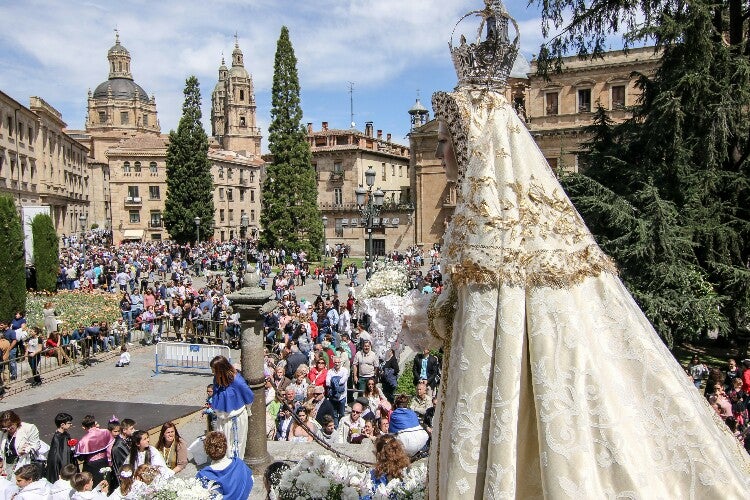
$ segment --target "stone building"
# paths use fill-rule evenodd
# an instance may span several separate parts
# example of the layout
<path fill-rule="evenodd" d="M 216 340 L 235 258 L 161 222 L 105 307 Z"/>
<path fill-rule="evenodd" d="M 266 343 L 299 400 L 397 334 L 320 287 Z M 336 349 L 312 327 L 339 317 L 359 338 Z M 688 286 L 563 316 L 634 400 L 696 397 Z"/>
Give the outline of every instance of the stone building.
<path fill-rule="evenodd" d="M 563 59 L 563 74 L 555 75 L 548 81 L 536 75 L 537 69 L 536 61 L 532 61 L 528 77 L 528 89 L 526 99 L 527 123 L 531 133 L 551 167 L 572 171 L 578 171 L 578 152 L 589 137 L 584 131 L 585 127 L 592 124 L 593 114 L 600 104 L 614 122 L 621 122 L 632 116 L 628 108 L 637 103 L 640 93 L 636 85 L 639 74 L 653 76 L 659 65 L 660 55 L 652 46 L 621 51 L 607 52 L 601 59 L 581 60 L 576 56 Z"/>
<path fill-rule="evenodd" d="M 24 106 L 0 90 L 0 192 L 11 194 L 16 200 L 18 207 L 34 205 L 46 205 L 50 207 L 50 214 L 59 236 L 80 232 L 81 216 L 88 217 L 91 203 L 90 196 L 90 176 L 87 166 L 88 148 L 65 132 L 66 125 L 59 111 L 39 97 L 31 97 L 29 107 Z"/>
<path fill-rule="evenodd" d="M 628 108 L 636 104 L 640 93 L 635 85 L 639 74 L 652 76 L 658 67 L 660 54 L 655 52 L 653 46 L 622 51 L 607 52 L 602 58 L 593 60 L 580 60 L 576 57 L 564 58 L 563 73 L 551 76 L 549 81 L 537 76 L 537 62 L 526 63 L 520 55 L 511 71 L 506 96 L 526 124 L 551 167 L 574 171 L 578 170 L 578 155 L 582 146 L 589 138 L 583 129 L 593 123 L 593 114 L 600 103 L 615 122 L 621 122 L 632 115 Z M 433 120 L 413 126 L 410 134 L 411 166 L 416 204 L 414 243 L 425 248 L 442 241 L 445 225 L 452 215 L 456 203 L 455 187 L 447 181 L 440 160 L 434 157 L 437 141 L 437 122 Z M 413 108 L 409 113 L 414 124 Z"/>
<path fill-rule="evenodd" d="M 331 245 L 340 244 L 350 245 L 353 255 L 363 255 L 367 252 L 368 238 L 366 223 L 357 207 L 355 190 L 360 186 L 366 187 L 365 173 L 370 167 L 376 171 L 374 191 L 378 188 L 384 192 L 384 204 L 379 216 L 373 220 L 373 252 L 378 256 L 395 249 L 402 250 L 413 244 L 413 222 L 414 202 L 412 190 L 410 156 L 409 148 L 391 141 L 391 133 L 384 137 L 381 129 L 374 134 L 372 121 L 366 123 L 364 132 L 354 129 L 330 129 L 327 122 L 322 122 L 322 130 L 314 131 L 312 123 L 308 123 L 308 137 L 318 182 L 318 204 L 323 216 L 327 218 L 325 230 L 326 242 Z"/>
<path fill-rule="evenodd" d="M 114 45 L 107 52 L 109 74 L 108 79 L 96 86 L 94 91 L 89 90 L 88 94 L 85 130 L 70 130 L 71 135 L 88 146 L 89 150 L 88 160 L 91 177 L 91 211 L 88 223 L 116 231 L 115 222 L 124 219 L 131 207 L 125 207 L 119 192 L 111 193 L 112 181 L 121 178 L 121 172 L 115 172 L 110 166 L 108 152 L 111 148 L 118 147 L 122 141 L 129 141 L 137 137 L 136 142 L 160 139 L 161 133 L 154 96 L 149 96 L 145 89 L 134 81 L 131 70 L 131 57 L 129 52 L 121 43 L 117 33 Z"/>
<path fill-rule="evenodd" d="M 243 55 L 235 36 L 235 45 L 232 55 L 232 69 L 227 69 L 223 57 L 219 70 L 219 78 L 211 97 L 212 107 L 211 115 L 212 135 L 223 150 L 234 151 L 248 157 L 261 157 L 261 134 L 256 122 L 256 107 L 254 89 L 252 78 L 244 67 Z"/>
<path fill-rule="evenodd" d="M 167 194 L 166 171 L 166 153 L 169 137 L 161 133 L 154 96 L 149 97 L 146 91 L 134 81 L 130 69 L 131 56 L 117 35 L 115 45 L 108 50 L 109 78 L 89 94 L 86 130 L 72 133 L 90 147 L 89 169 L 92 175 L 92 195 L 97 197 L 92 203 L 92 221 L 112 229 L 114 243 L 131 240 L 157 240 L 170 238 L 161 220 Z M 252 79 L 243 66 L 243 55 L 235 39 L 231 71 L 222 63 L 219 72 L 219 80 L 212 95 L 212 128 L 215 136 L 209 138 L 209 156 L 214 184 L 214 233 L 208 235 L 202 232 L 201 239 L 212 237 L 223 240 L 239 236 L 241 217 L 246 211 L 250 219 L 249 231 L 257 230 L 260 210 L 259 181 L 263 163 L 260 157 L 260 131 L 256 125 L 255 102 Z"/>

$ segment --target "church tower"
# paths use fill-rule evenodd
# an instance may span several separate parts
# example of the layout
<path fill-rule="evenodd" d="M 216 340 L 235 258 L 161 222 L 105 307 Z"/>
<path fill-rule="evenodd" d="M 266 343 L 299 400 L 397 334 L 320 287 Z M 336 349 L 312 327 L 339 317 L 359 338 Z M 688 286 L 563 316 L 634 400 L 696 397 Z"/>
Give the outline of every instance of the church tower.
<path fill-rule="evenodd" d="M 149 96 L 145 90 L 134 81 L 130 68 L 131 58 L 130 53 L 120 42 L 118 33 L 114 44 L 107 53 L 109 72 L 108 79 L 97 86 L 93 92 L 89 91 L 86 125 L 86 132 L 93 134 L 116 132 L 141 133 L 160 135 L 160 128 L 157 115 L 155 97 Z"/>
<path fill-rule="evenodd" d="M 219 69 L 219 79 L 212 94 L 212 109 L 211 113 L 212 133 L 223 149 L 243 153 L 247 156 L 261 156 L 261 135 L 256 123 L 256 106 L 252 79 L 244 66 L 243 53 L 239 47 L 236 34 L 235 36 L 235 47 L 232 53 L 232 61 L 231 68 L 227 70 L 222 57 L 222 63 Z"/>

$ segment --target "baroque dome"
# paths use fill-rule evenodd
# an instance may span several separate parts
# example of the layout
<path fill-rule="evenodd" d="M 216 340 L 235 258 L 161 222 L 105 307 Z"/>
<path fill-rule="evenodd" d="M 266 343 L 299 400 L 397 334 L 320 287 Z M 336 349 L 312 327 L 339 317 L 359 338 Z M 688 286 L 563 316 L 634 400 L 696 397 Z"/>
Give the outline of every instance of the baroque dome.
<path fill-rule="evenodd" d="M 96 99 L 107 98 L 109 94 L 107 90 L 111 87 L 113 99 L 127 100 L 132 99 L 136 96 L 136 90 L 138 94 L 138 100 L 142 102 L 148 102 L 150 100 L 146 91 L 132 80 L 124 78 L 112 78 L 98 85 L 94 91 L 93 96 Z"/>

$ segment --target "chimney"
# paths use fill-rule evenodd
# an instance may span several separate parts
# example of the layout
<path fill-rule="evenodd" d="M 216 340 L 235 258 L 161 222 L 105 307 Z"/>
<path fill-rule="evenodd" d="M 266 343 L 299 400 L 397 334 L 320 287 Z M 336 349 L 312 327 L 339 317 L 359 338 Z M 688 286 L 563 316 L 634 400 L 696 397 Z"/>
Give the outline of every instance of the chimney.
<path fill-rule="evenodd" d="M 324 131 L 328 130 L 328 123 L 329 122 L 325 121 L 323 122 L 322 123 L 322 128 Z"/>
<path fill-rule="evenodd" d="M 377 130 L 377 139 L 381 140 L 382 138 L 382 132 L 383 134 L 382 130 L 378 129 L 380 130 Z"/>
<path fill-rule="evenodd" d="M 369 121 L 365 123 L 365 136 L 372 138 L 373 134 L 373 122 Z"/>
<path fill-rule="evenodd" d="M 313 127 L 311 122 L 308 122 L 307 125 L 307 131 L 308 135 L 313 135 Z"/>
<path fill-rule="evenodd" d="M 391 142 L 392 134 L 390 133 L 388 133 L 386 137 L 386 141 L 389 142 Z"/>

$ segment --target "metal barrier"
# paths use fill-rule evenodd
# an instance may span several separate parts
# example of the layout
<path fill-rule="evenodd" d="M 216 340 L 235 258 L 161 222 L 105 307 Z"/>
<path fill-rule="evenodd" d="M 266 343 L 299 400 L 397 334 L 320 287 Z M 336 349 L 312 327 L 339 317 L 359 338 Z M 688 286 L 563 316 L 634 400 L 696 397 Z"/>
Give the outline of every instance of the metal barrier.
<path fill-rule="evenodd" d="M 161 342 L 156 345 L 155 364 L 155 375 L 160 374 L 160 368 L 178 368 L 201 369 L 210 369 L 209 363 L 216 355 L 222 355 L 231 361 L 231 357 L 230 348 L 226 346 L 193 344 L 178 342 Z"/>

